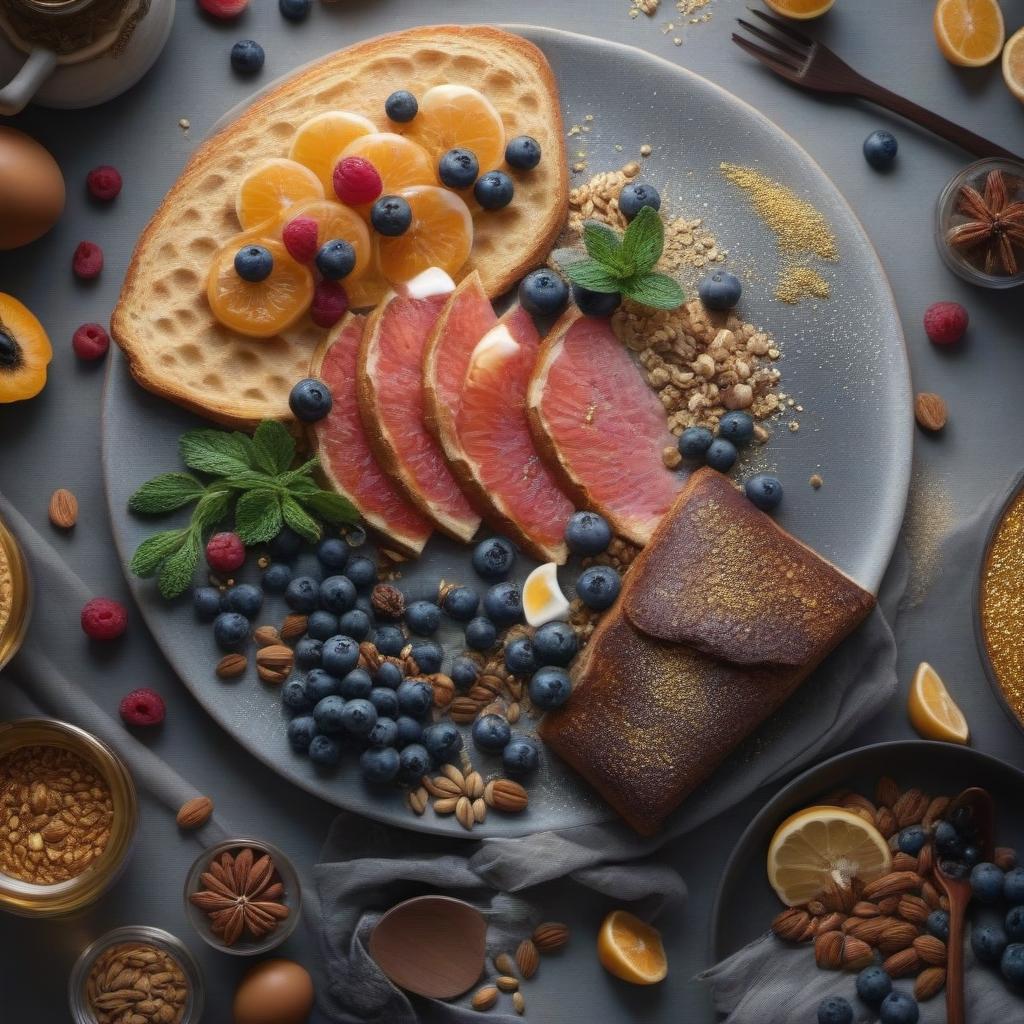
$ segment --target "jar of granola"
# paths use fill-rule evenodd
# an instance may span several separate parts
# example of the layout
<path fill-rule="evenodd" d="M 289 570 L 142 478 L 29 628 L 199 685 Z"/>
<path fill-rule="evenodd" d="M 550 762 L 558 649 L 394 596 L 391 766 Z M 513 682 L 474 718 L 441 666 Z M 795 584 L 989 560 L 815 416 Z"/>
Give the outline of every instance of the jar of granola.
<path fill-rule="evenodd" d="M 4 667 L 19 649 L 28 625 L 31 600 L 29 581 L 26 562 L 14 536 L 0 518 L 0 670 Z"/>

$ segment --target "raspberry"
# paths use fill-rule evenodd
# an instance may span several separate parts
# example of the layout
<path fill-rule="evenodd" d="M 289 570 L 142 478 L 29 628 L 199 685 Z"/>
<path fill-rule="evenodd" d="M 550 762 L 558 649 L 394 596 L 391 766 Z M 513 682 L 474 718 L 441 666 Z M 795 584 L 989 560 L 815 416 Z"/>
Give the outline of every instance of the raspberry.
<path fill-rule="evenodd" d="M 350 157 L 342 160 L 335 166 L 333 173 L 333 182 L 335 193 L 343 203 L 352 206 L 370 203 L 381 195 L 383 184 L 380 174 L 371 162 L 361 157 Z"/>
<path fill-rule="evenodd" d="M 329 328 L 335 325 L 347 311 L 349 304 L 348 296 L 343 286 L 337 282 L 328 280 L 319 280 L 316 285 L 309 316 L 318 327 Z"/>
<path fill-rule="evenodd" d="M 104 261 L 102 249 L 94 243 L 83 241 L 76 247 L 73 257 L 73 273 L 82 280 L 90 280 L 95 278 L 99 275 L 103 268 Z"/>
<path fill-rule="evenodd" d="M 127 610 L 118 602 L 108 598 L 95 598 L 86 603 L 81 612 L 81 625 L 83 630 L 90 639 L 106 641 L 115 639 L 125 632 L 127 625 Z"/>
<path fill-rule="evenodd" d="M 80 326 L 73 335 L 72 344 L 74 352 L 80 359 L 88 361 L 98 360 L 104 356 L 108 350 L 110 341 L 108 333 L 101 325 L 94 323 L 88 323 Z"/>
<path fill-rule="evenodd" d="M 93 199 L 103 202 L 108 202 L 117 197 L 121 190 L 123 182 L 121 175 L 117 169 L 108 165 L 101 165 L 91 170 L 88 174 L 86 180 L 88 192 Z"/>
<path fill-rule="evenodd" d="M 282 240 L 290 256 L 299 263 L 311 263 L 316 256 L 319 248 L 318 237 L 318 225 L 314 219 L 300 216 L 292 219 L 285 226 L 282 233 Z"/>
<path fill-rule="evenodd" d="M 960 341 L 966 331 L 968 324 L 968 313 L 960 303 L 945 301 L 932 304 L 924 313 L 924 327 L 929 340 L 937 346 L 948 346 Z"/>
<path fill-rule="evenodd" d="M 160 724 L 164 720 L 166 713 L 165 701 L 154 691 L 144 688 L 140 688 L 130 693 L 121 700 L 119 707 L 119 713 L 123 721 L 129 726 L 152 726 Z"/>
<path fill-rule="evenodd" d="M 207 543 L 205 552 L 207 562 L 211 569 L 217 572 L 231 572 L 241 567 L 245 560 L 245 546 L 241 539 L 235 532 L 220 532 L 212 536 Z"/>
<path fill-rule="evenodd" d="M 230 20 L 241 14 L 248 5 L 248 0 L 198 0 L 199 5 L 205 13 L 219 20 Z"/>

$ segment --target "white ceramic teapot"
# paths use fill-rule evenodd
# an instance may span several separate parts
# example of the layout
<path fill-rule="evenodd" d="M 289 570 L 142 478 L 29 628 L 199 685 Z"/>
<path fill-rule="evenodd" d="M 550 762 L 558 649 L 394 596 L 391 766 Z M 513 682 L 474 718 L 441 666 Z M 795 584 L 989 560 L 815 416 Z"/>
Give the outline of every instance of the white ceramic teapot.
<path fill-rule="evenodd" d="M 150 68 L 166 42 L 174 18 L 175 0 L 0 0 L 0 115 L 14 115 L 31 101 L 50 107 L 75 108 L 90 106 L 109 100 L 129 88 Z"/>

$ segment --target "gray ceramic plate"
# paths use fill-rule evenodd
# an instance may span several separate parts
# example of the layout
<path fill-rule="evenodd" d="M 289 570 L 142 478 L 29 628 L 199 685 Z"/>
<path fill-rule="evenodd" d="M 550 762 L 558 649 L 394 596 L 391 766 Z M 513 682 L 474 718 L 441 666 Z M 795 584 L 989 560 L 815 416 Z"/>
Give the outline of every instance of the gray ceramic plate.
<path fill-rule="evenodd" d="M 584 149 L 590 173 L 619 167 L 646 143 L 654 147 L 644 173 L 661 187 L 666 207 L 691 217 L 703 216 L 745 281 L 744 312 L 781 340 L 784 389 L 803 407 L 798 433 L 787 431 L 785 415 L 758 461 L 778 472 L 788 488 L 780 522 L 871 590 L 876 590 L 894 545 L 905 506 L 911 459 L 910 387 L 904 343 L 891 292 L 876 253 L 844 199 L 806 152 L 756 111 L 704 79 L 634 48 L 547 29 L 516 27 L 548 54 L 560 84 L 567 124 L 587 124 L 592 130 L 569 139 L 570 159 Z M 229 684 L 217 680 L 212 669 L 219 656 L 209 629 L 197 627 L 187 600 L 168 606 L 148 582 L 132 580 L 135 595 L 156 639 L 188 687 L 213 717 L 251 752 L 302 787 L 342 807 L 413 829 L 464 834 L 452 819 L 411 816 L 399 794 L 380 796 L 366 791 L 352 764 L 333 774 L 322 774 L 288 748 L 277 691 L 266 690 L 251 675 Z M 176 439 L 199 420 L 135 386 L 119 353 L 112 359 L 105 397 L 104 464 L 115 538 L 124 561 L 155 525 L 126 514 L 127 497 L 144 479 L 177 466 Z M 794 188 L 828 217 L 840 242 L 841 260 L 822 268 L 832 285 L 831 300 L 787 307 L 771 298 L 778 260 L 772 236 L 717 170 L 720 160 L 753 166 Z M 532 786 L 529 812 L 517 818 L 492 815 L 476 835 L 512 835 L 609 819 L 611 811 L 559 764 L 548 764 Z M 439 578 L 473 580 L 467 549 L 442 540 L 430 543 L 424 557 L 405 571 L 403 585 L 409 592 L 430 591 Z M 284 610 L 268 603 L 261 621 L 279 621 Z M 824 476 L 825 485 L 815 492 L 807 483 L 814 472 Z"/>

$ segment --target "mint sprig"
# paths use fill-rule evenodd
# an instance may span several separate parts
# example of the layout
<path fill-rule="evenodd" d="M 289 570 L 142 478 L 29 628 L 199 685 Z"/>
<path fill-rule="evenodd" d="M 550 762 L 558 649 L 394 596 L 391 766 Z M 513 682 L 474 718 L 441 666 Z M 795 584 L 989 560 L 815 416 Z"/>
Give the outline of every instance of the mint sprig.
<path fill-rule="evenodd" d="M 129 499 L 129 510 L 140 515 L 161 515 L 195 504 L 189 525 L 156 533 L 140 543 L 133 556 L 130 569 L 139 577 L 157 577 L 160 592 L 166 599 L 179 595 L 190 586 L 208 533 L 234 511 L 234 529 L 247 546 L 272 540 L 285 524 L 312 543 L 321 538 L 320 520 L 333 524 L 353 524 L 359 518 L 353 505 L 339 494 L 321 489 L 313 475 L 320 462 L 315 455 L 295 467 L 295 441 L 282 424 L 268 420 L 261 422 L 252 437 L 240 432 L 199 429 L 187 432 L 179 439 L 179 453 L 187 468 L 213 478 L 207 482 L 191 472 L 166 472 L 144 483 Z"/>
<path fill-rule="evenodd" d="M 664 248 L 664 226 L 658 213 L 650 207 L 643 207 L 621 236 L 606 224 L 592 221 L 584 225 L 583 240 L 587 253 L 587 258 L 560 258 L 559 262 L 563 273 L 574 283 L 588 290 L 605 293 L 617 292 L 644 306 L 669 310 L 678 308 L 685 298 L 682 288 L 672 277 L 654 270 Z"/>

